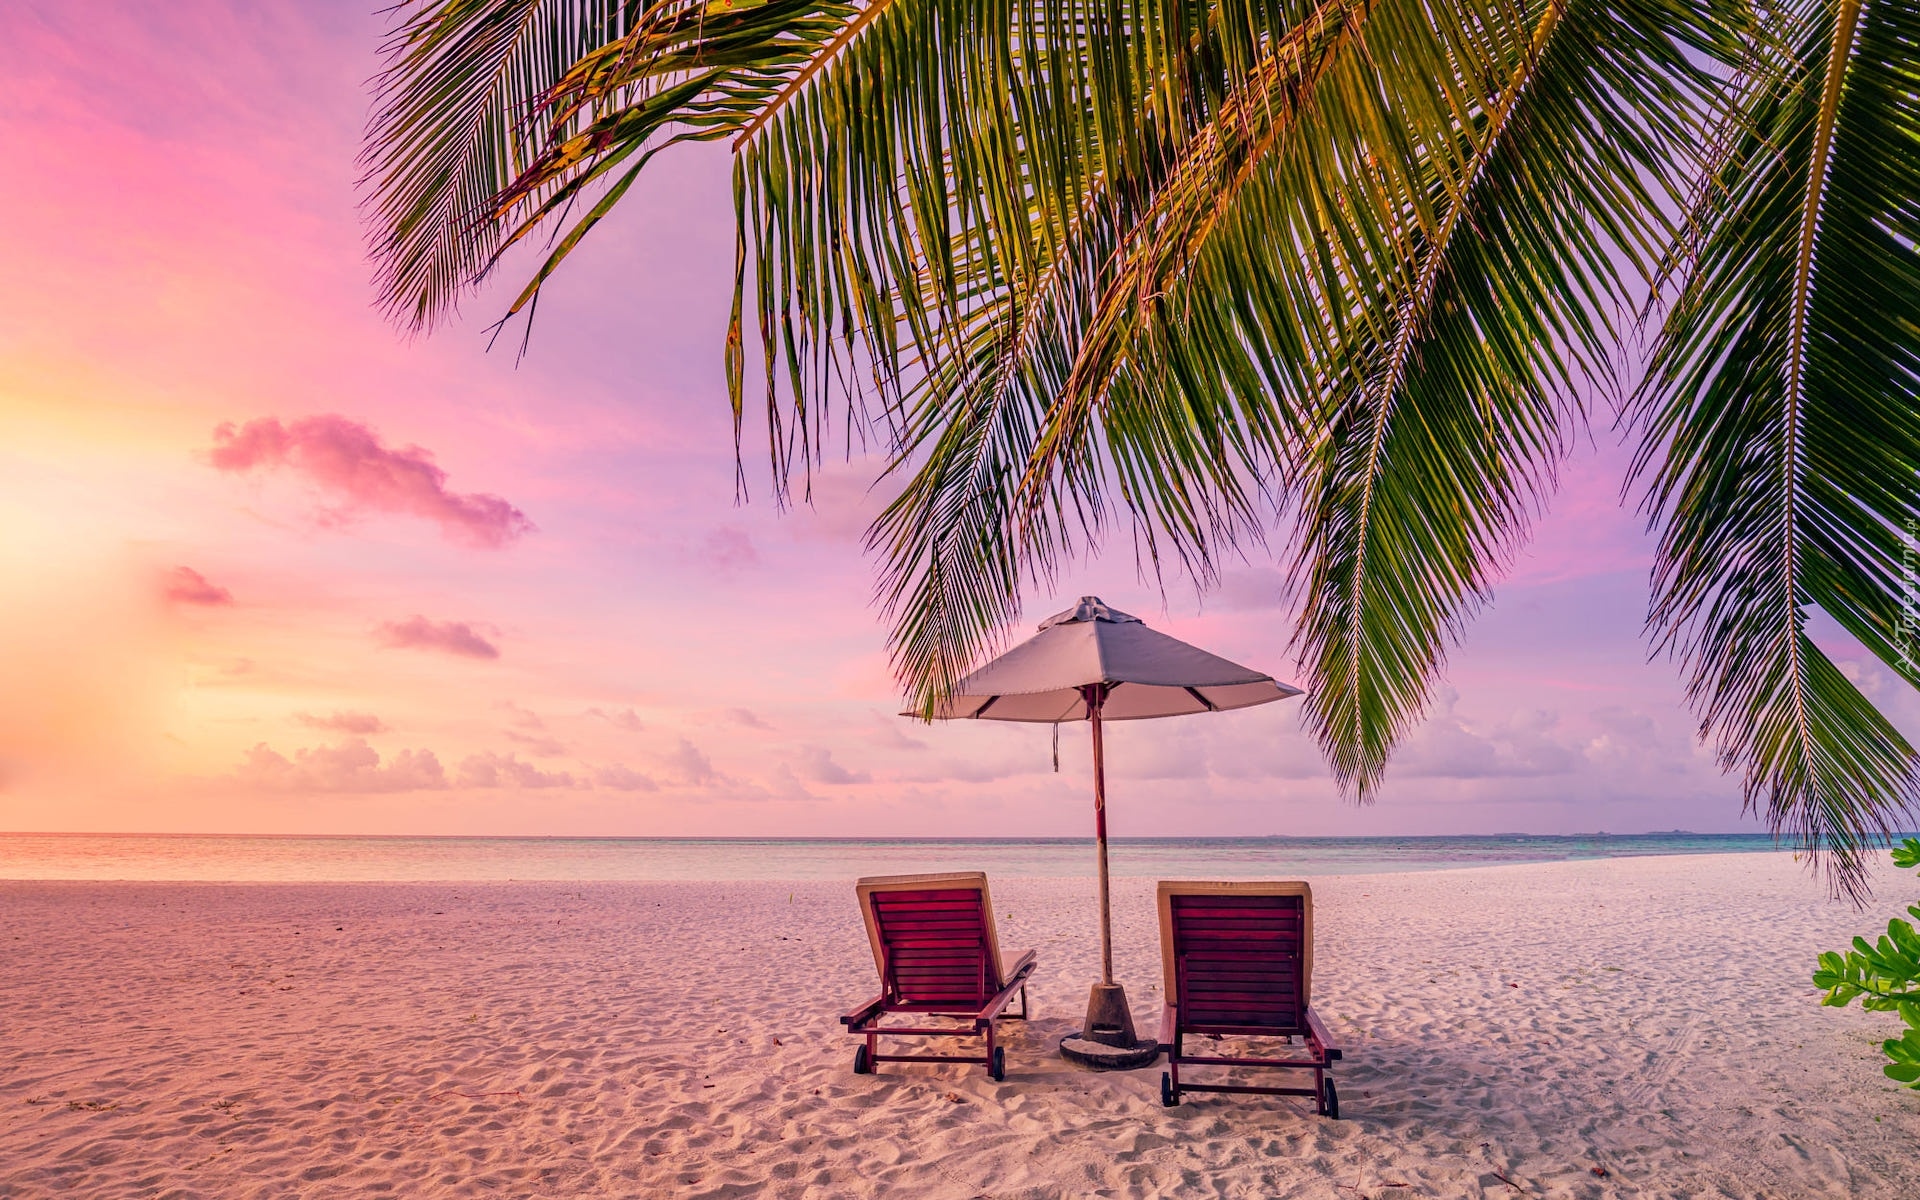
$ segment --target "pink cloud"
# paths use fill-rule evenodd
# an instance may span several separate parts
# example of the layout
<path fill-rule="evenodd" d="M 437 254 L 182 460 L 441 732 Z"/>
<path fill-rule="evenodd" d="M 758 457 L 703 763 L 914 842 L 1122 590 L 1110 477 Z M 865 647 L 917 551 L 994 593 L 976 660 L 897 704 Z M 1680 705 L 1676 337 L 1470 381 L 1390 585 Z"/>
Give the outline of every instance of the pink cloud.
<path fill-rule="evenodd" d="M 511 724 L 521 729 L 542 730 L 546 728 L 545 720 L 536 712 L 523 708 L 511 700 L 500 702 L 499 707 L 511 714 Z"/>
<path fill-rule="evenodd" d="M 869 744 L 886 750 L 923 751 L 928 750 L 928 742 L 908 736 L 899 729 L 902 722 L 897 719 L 880 718 L 864 735 L 864 740 Z"/>
<path fill-rule="evenodd" d="M 549 772 L 540 770 L 532 764 L 520 761 L 511 754 L 503 756 L 493 752 L 470 755 L 459 766 L 459 784 L 464 787 L 480 789 L 499 788 L 571 788 L 576 786 L 573 776 L 565 771 Z"/>
<path fill-rule="evenodd" d="M 173 603 L 202 606 L 225 606 L 234 603 L 232 594 L 227 588 L 213 584 L 197 571 L 180 565 L 167 574 L 163 591 L 164 599 Z"/>
<path fill-rule="evenodd" d="M 588 714 L 605 720 L 615 727 L 628 732 L 640 732 L 645 726 L 631 707 L 615 712 L 608 712 L 597 707 L 592 707 L 586 710 Z"/>
<path fill-rule="evenodd" d="M 1516 713 L 1496 724 L 1471 724 L 1454 713 L 1459 694 L 1448 687 L 1441 696 L 1438 708 L 1407 740 L 1389 769 L 1406 778 L 1479 780 L 1508 777 L 1536 777 L 1568 774 L 1582 762 L 1576 749 L 1554 735 L 1559 722 L 1557 714 L 1539 709 Z"/>
<path fill-rule="evenodd" d="M 683 736 L 679 738 L 674 749 L 661 756 L 660 763 L 662 769 L 678 782 L 691 786 L 700 786 L 718 782 L 721 777 L 706 754 Z"/>
<path fill-rule="evenodd" d="M 377 715 L 347 711 L 336 711 L 329 715 L 323 716 L 303 712 L 295 714 L 294 719 L 300 724 L 310 728 L 360 735 L 369 735 L 384 732 L 389 728 Z"/>
<path fill-rule="evenodd" d="M 683 548 L 681 556 L 683 561 L 726 577 L 737 571 L 759 565 L 761 558 L 752 538 L 745 530 L 734 526 L 723 526 L 709 532 L 699 544 Z"/>
<path fill-rule="evenodd" d="M 852 771 L 834 761 L 830 749 L 818 746 L 803 747 L 796 773 L 799 777 L 811 782 L 834 785 L 864 784 L 872 781 L 871 775 L 864 770 Z"/>
<path fill-rule="evenodd" d="M 559 756 L 567 752 L 566 746 L 555 738 L 541 734 L 528 734 L 509 729 L 503 732 L 507 739 L 525 747 L 530 754 L 547 757 Z"/>
<path fill-rule="evenodd" d="M 216 469 L 237 473 L 286 467 L 301 473 L 350 509 L 406 514 L 437 521 L 452 539 L 483 548 L 500 548 L 535 528 L 525 514 L 497 495 L 452 493 L 446 486 L 447 473 L 433 462 L 431 452 L 415 445 L 388 449 L 369 426 L 337 415 L 319 415 L 283 424 L 276 418 L 255 419 L 236 429 L 230 422 L 216 427 L 210 460 Z"/>
<path fill-rule="evenodd" d="M 469 623 L 448 621 L 438 622 L 417 615 L 407 620 L 382 624 L 379 631 L 384 645 L 393 648 L 411 648 L 435 650 L 458 656 L 490 660 L 500 658 L 499 648 L 475 631 Z"/>
<path fill-rule="evenodd" d="M 289 793 L 383 793 L 444 789 L 447 783 L 442 766 L 430 750 L 402 750 L 383 766 L 379 754 L 361 738 L 352 738 L 339 745 L 299 750 L 291 760 L 262 743 L 250 750 L 232 778 L 240 784 L 262 790 Z"/>
<path fill-rule="evenodd" d="M 649 776 L 631 769 L 622 764 L 616 763 L 600 768 L 594 775 L 594 783 L 599 786 L 622 791 L 657 791 L 657 785 Z"/>

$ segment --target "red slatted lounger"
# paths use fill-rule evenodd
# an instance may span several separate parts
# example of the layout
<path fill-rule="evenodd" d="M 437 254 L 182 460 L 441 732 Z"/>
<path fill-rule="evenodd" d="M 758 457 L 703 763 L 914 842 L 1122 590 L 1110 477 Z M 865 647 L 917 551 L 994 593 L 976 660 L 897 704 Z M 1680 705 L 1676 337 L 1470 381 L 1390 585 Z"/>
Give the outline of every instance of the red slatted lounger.
<path fill-rule="evenodd" d="M 855 1056 L 854 1069 L 857 1074 L 873 1073 L 877 1062 L 957 1062 L 985 1064 L 992 1080 L 1005 1079 L 1004 1049 L 996 1045 L 996 1021 L 1018 991 L 1021 1011 L 1004 1016 L 1026 1018 L 1025 984 L 1035 965 L 1032 950 L 1007 965 L 1000 955 L 986 877 L 978 872 L 864 878 L 855 885 L 882 986 L 880 995 L 840 1019 L 849 1031 L 865 1039 Z M 985 1038 L 984 1055 L 891 1055 L 878 1053 L 877 1036 L 883 1034 Z M 971 1024 L 933 1027 L 925 1024 L 883 1026 L 879 1022 L 890 1013 L 957 1019 Z"/>
<path fill-rule="evenodd" d="M 1169 1069 L 1162 1077 L 1162 1101 L 1167 1107 L 1178 1105 L 1182 1091 L 1196 1091 L 1313 1096 L 1320 1114 L 1338 1118 L 1338 1098 L 1329 1069 L 1342 1055 L 1309 1005 L 1312 964 L 1312 898 L 1308 883 L 1297 881 L 1224 882 L 1161 882 L 1157 889 L 1167 1004 L 1159 1037 L 1169 1055 Z M 1314 1087 L 1270 1087 L 1182 1082 L 1181 1067 L 1194 1065 L 1311 1070 Z M 1273 1058 L 1190 1055 L 1184 1051 L 1182 1038 L 1198 1034 L 1303 1040 L 1306 1053 Z"/>

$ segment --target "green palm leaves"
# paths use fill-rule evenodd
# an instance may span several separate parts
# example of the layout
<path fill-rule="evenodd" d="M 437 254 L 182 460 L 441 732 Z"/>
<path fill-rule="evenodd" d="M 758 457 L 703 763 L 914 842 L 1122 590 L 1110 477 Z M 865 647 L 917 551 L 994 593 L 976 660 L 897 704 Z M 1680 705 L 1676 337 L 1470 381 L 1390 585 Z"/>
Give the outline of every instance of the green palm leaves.
<path fill-rule="evenodd" d="M 481 273 L 502 238 L 497 223 L 486 219 L 495 196 L 514 184 L 539 148 L 538 131 L 527 126 L 536 104 L 574 61 L 618 33 L 624 8 L 618 2 L 554 4 L 537 0 L 451 0 L 399 26 L 386 47 L 390 65 L 378 82 L 376 109 L 363 155 L 374 235 L 377 286 L 389 314 L 419 330 L 452 309 L 463 292 Z"/>
<path fill-rule="evenodd" d="M 1804 635 L 1805 610 L 1816 605 L 1892 663 L 1902 522 L 1916 515 L 1915 355 L 1920 352 L 1914 15 L 1889 1 L 1758 10 L 1724 0 L 872 0 L 856 8 L 813 0 L 681 0 L 613 5 L 441 0 L 403 21 L 368 151 L 385 298 L 407 320 L 429 321 L 527 232 L 557 224 L 558 240 L 516 311 L 666 144 L 690 138 L 734 137 L 740 253 L 726 359 L 738 430 L 753 398 L 779 480 L 810 470 L 838 430 L 888 449 L 895 498 L 871 532 L 899 677 L 923 709 L 996 642 L 1018 615 L 1022 587 L 1120 531 L 1146 562 L 1209 582 L 1220 562 L 1280 534 L 1292 544 L 1310 719 L 1341 782 L 1363 799 L 1374 791 L 1394 744 L 1420 716 L 1447 651 L 1526 533 L 1594 396 L 1631 392 L 1651 510 L 1664 529 L 1651 627 L 1685 662 L 1705 731 L 1747 778 L 1749 801 L 1832 857 L 1840 887 L 1860 886 L 1859 852 L 1915 796 L 1914 751 Z M 1650 293 L 1661 321 L 1641 380 L 1620 345 Z"/>
<path fill-rule="evenodd" d="M 1815 605 L 1891 666 L 1897 666 L 1902 539 L 1917 511 L 1916 474 L 1920 467 L 1920 85 L 1920 15 L 1902 4 L 1800 3 L 1760 13 L 1741 33 L 1743 70 L 1672 264 L 1683 275 L 1637 398 L 1651 503 L 1664 526 L 1650 624 L 1687 667 L 1690 695 L 1725 764 L 1745 775 L 1748 802 L 1811 845 L 1828 845 L 1841 887 L 1863 887 L 1859 846 L 1887 835 L 1914 795 L 1914 750 L 1806 634 L 1807 609 Z"/>
<path fill-rule="evenodd" d="M 420 330 L 451 311 L 464 291 L 489 273 L 512 243 L 551 220 L 571 225 L 512 310 L 529 305 L 543 280 L 627 190 L 650 155 L 676 142 L 724 137 L 744 123 L 843 21 L 849 6 L 826 0 L 671 0 L 645 5 L 618 0 L 446 0 L 405 8 L 386 49 L 390 65 L 377 82 L 376 108 L 363 153 L 380 297 L 393 317 Z M 596 183 L 612 185 L 577 219 L 572 211 Z"/>
<path fill-rule="evenodd" d="M 1660 243 L 1660 185 L 1684 135 L 1693 79 L 1684 59 L 1683 24 L 1665 5 L 1566 0 L 1538 13 L 1481 80 L 1486 98 L 1456 152 L 1437 163 L 1443 183 L 1429 217 L 1410 223 L 1397 272 L 1371 287 L 1370 332 L 1334 393 L 1339 401 L 1303 496 L 1299 566 L 1308 572 L 1300 639 L 1311 672 L 1312 718 L 1336 772 L 1364 794 L 1376 782 L 1392 744 L 1425 706 L 1428 685 L 1465 613 L 1487 595 L 1492 573 L 1524 537 L 1590 387 L 1604 380 L 1615 335 L 1610 321 L 1628 295 L 1619 270 L 1641 268 Z"/>

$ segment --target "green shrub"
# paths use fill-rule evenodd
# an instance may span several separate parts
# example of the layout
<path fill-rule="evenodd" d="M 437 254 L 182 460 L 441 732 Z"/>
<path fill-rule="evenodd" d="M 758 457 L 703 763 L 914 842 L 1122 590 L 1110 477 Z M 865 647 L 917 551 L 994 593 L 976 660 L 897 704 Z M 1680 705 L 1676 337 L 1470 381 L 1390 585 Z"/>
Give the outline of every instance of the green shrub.
<path fill-rule="evenodd" d="M 1856 936 L 1851 951 L 1822 953 L 1813 978 L 1815 985 L 1825 990 L 1824 1005 L 1844 1007 L 1858 997 L 1866 1010 L 1897 1012 L 1908 1027 L 1902 1037 L 1885 1041 L 1882 1048 L 1891 1061 L 1883 1068 L 1887 1076 L 1907 1086 L 1920 1090 L 1920 935 L 1910 921 L 1894 918 L 1876 945 Z M 1894 865 L 1901 868 L 1920 867 L 1920 839 L 1906 838 L 1892 853 Z M 1920 920 L 1920 903 L 1907 908 L 1910 915 Z"/>

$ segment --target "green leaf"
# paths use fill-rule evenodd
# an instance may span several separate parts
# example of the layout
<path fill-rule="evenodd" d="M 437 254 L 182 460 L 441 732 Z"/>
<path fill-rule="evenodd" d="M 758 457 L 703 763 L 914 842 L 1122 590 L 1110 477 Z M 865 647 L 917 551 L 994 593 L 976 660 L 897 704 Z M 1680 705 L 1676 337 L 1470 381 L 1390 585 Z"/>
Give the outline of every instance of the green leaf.
<path fill-rule="evenodd" d="M 1638 473 L 1649 482 L 1646 506 L 1662 533 L 1649 626 L 1688 671 L 1688 696 L 1727 768 L 1744 774 L 1746 805 L 1809 849 L 1823 850 L 1831 887 L 1856 898 L 1866 895 L 1866 850 L 1885 841 L 1920 793 L 1914 748 L 1807 634 L 1808 610 L 1816 607 L 1912 683 L 1912 658 L 1901 637 L 1903 535 L 1920 517 L 1920 202 L 1920 94 L 1911 71 L 1920 10 L 1909 4 L 1790 0 L 1729 31 L 1742 53 L 1689 222 L 1691 233 L 1668 258 L 1680 284 L 1666 308 L 1631 415 L 1643 434 Z"/>
<path fill-rule="evenodd" d="M 502 251 L 538 223 L 565 220 L 574 193 L 636 150 L 665 142 L 725 138 L 747 123 L 779 83 L 838 28 L 850 6 L 825 0 L 776 0 L 750 5 L 687 0 L 428 0 L 396 7 L 362 160 L 380 301 L 391 316 L 416 330 L 430 328 L 497 264 Z M 598 219 L 596 215 L 574 227 L 573 243 Z M 530 293 L 559 261 L 550 257 Z"/>
<path fill-rule="evenodd" d="M 388 313 L 416 329 L 425 328 L 454 305 L 497 245 L 502 232 L 485 218 L 494 195 L 510 185 L 539 142 L 523 124 L 539 98 L 577 58 L 620 32 L 627 5 L 613 0 L 585 3 L 574 0 L 447 0 L 396 9 L 396 24 L 384 49 L 388 64 L 376 82 L 375 110 L 362 157 L 377 268 L 376 287 Z"/>

